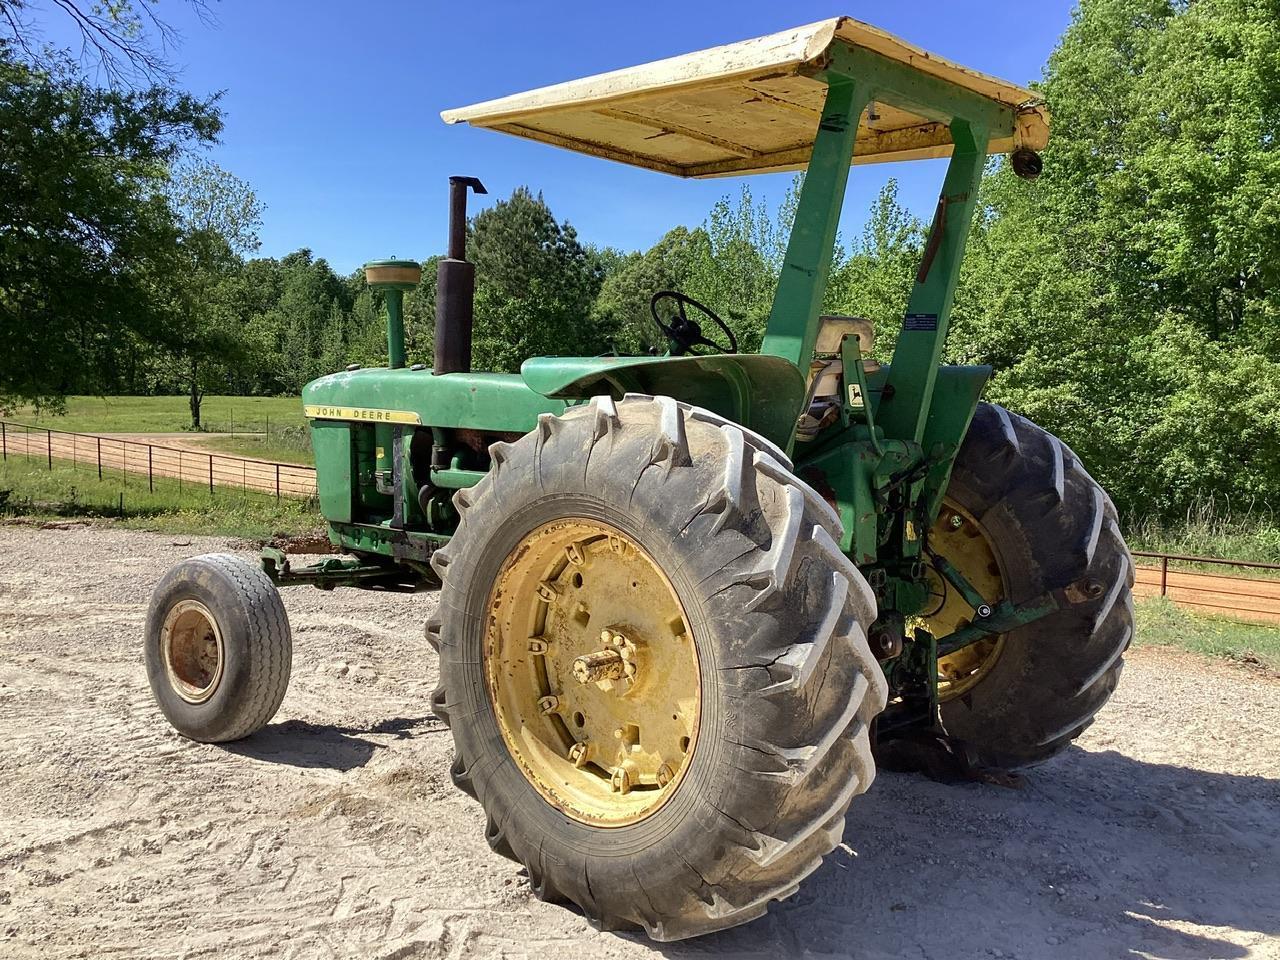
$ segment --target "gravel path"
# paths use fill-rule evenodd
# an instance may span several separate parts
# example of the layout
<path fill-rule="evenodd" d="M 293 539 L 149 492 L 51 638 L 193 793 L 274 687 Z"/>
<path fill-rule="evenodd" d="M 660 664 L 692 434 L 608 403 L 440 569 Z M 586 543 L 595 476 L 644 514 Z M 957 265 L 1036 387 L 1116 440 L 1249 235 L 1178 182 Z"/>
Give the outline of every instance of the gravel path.
<path fill-rule="evenodd" d="M 153 708 L 139 657 L 139 638 L 150 588 L 166 567 L 187 555 L 226 549 L 226 542 L 92 528 L 49 530 L 0 526 L 0 941 L 0 957 L 483 957 L 630 958 L 634 957 L 1081 958 L 1280 958 L 1280 684 L 1275 678 L 1167 651 L 1136 651 L 1113 702 L 1075 749 L 1032 772 L 1025 790 L 939 785 L 913 775 L 884 774 L 853 806 L 844 843 L 794 897 L 749 926 L 695 941 L 657 946 L 637 936 L 595 933 L 575 912 L 533 899 L 521 870 L 487 850 L 479 808 L 449 784 L 450 739 L 427 710 L 436 667 L 420 631 L 435 598 L 292 589 L 284 594 L 295 635 L 295 677 L 277 720 L 259 735 L 227 749 L 178 739 Z"/>

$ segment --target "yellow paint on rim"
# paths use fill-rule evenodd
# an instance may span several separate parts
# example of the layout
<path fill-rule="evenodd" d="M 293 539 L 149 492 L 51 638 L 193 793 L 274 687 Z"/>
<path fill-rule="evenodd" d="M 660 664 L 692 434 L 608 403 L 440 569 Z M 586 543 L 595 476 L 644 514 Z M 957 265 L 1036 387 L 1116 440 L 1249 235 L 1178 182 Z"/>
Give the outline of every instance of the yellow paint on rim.
<path fill-rule="evenodd" d="M 608 828 L 633 824 L 655 813 L 675 792 L 694 754 L 700 717 L 700 667 L 689 621 L 672 585 L 655 561 L 636 541 L 612 525 L 593 519 L 570 517 L 542 525 L 525 536 L 505 559 L 489 596 L 483 663 L 487 689 L 504 743 L 522 773 L 550 804 L 579 822 Z"/>
<path fill-rule="evenodd" d="M 992 607 L 1005 597 L 1004 579 L 992 547 L 982 527 L 970 513 L 947 499 L 929 534 L 929 548 L 950 562 Z M 938 659 L 938 691 L 941 703 L 964 695 L 986 676 L 998 660 L 1004 646 L 1004 636 L 1000 635 L 974 644 Z M 975 612 L 959 593 L 930 566 L 926 570 L 931 589 L 929 604 L 920 619 L 924 628 L 936 637 L 941 638 L 971 623 Z"/>

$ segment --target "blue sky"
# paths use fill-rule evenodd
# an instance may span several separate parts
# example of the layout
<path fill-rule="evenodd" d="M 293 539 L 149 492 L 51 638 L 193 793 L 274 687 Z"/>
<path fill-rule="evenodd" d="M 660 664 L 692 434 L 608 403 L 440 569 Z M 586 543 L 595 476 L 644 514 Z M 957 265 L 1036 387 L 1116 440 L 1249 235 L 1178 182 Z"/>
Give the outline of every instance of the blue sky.
<path fill-rule="evenodd" d="M 740 180 L 687 181 L 439 120 L 442 109 L 772 32 L 847 12 L 954 60 L 1018 83 L 1036 79 L 1070 17 L 1072 0 L 871 0 L 841 5 L 805 1 L 709 3 L 666 0 L 533 3 L 298 0 L 227 0 L 209 3 L 218 23 L 204 26 L 177 0 L 162 0 L 158 9 L 184 37 L 173 58 L 182 67 L 181 82 L 194 92 L 225 91 L 226 130 L 210 157 L 251 184 L 266 205 L 261 254 L 277 257 L 305 245 L 344 272 L 369 259 L 391 256 L 427 257 L 445 245 L 447 176 L 478 175 L 490 189 L 489 203 L 524 183 L 541 190 L 557 218 L 570 220 L 585 241 L 628 249 L 645 249 L 674 225 L 701 223 L 716 198 L 738 192 Z M 856 235 L 868 205 L 889 177 L 899 178 L 904 202 L 923 218 L 931 214 L 943 171 L 939 161 L 858 167 L 851 176 L 841 233 Z M 790 181 L 790 173 L 747 178 L 755 195 L 776 202 Z M 67 24 L 50 13 L 44 33 L 49 40 L 69 39 Z"/>

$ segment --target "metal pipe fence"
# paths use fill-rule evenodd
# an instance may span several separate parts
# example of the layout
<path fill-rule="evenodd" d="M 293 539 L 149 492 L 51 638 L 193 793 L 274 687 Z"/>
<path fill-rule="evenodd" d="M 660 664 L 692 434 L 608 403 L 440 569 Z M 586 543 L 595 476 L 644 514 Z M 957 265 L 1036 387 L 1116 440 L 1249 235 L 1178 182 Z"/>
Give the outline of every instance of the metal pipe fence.
<path fill-rule="evenodd" d="M 187 483 L 206 487 L 211 495 L 219 488 L 291 497 L 312 498 L 316 496 L 315 467 L 208 452 L 204 452 L 102 435 L 68 432 L 0 420 L 0 458 L 5 462 L 18 456 L 28 461 L 41 461 L 52 471 L 54 460 L 95 467 L 98 480 L 103 479 L 103 469 L 119 471 L 127 487 L 129 474 L 146 477 L 148 489 L 154 491 L 156 478 L 176 480 L 180 488 Z"/>
<path fill-rule="evenodd" d="M 1170 564 L 1197 565 L 1271 571 L 1280 571 L 1280 564 L 1143 551 L 1131 551 L 1136 559 L 1154 561 L 1158 563 L 1139 564 L 1136 571 L 1135 594 L 1142 597 L 1161 596 L 1183 606 L 1231 619 L 1280 623 L 1280 577 L 1250 577 L 1175 568 L 1171 569 Z"/>

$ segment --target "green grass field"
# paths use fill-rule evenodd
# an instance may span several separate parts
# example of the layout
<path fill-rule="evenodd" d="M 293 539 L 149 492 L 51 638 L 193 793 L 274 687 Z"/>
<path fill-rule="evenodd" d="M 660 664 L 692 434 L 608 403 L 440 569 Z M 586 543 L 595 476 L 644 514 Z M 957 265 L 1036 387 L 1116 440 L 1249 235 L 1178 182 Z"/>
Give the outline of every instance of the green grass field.
<path fill-rule="evenodd" d="M 1272 669 L 1280 670 L 1280 627 L 1258 624 L 1246 624 L 1189 612 L 1176 606 L 1166 598 L 1155 597 L 1139 601 L 1135 604 L 1136 620 L 1135 644 L 1142 646 L 1171 646 L 1208 656 L 1224 658 L 1242 662 L 1259 663 Z"/>
<path fill-rule="evenodd" d="M 29 407 L 18 407 L 9 419 L 53 429 L 89 433 L 121 433 L 182 432 L 190 428 L 189 400 L 184 396 L 139 397 L 135 396 L 103 397 L 73 396 L 67 398 L 65 414 L 39 413 Z M 272 427 L 305 426 L 301 401 L 296 397 L 249 397 L 205 396 L 202 407 L 202 420 L 207 430 L 219 432 L 261 431 L 269 418 Z"/>
<path fill-rule="evenodd" d="M 211 495 L 206 487 L 156 477 L 154 492 L 149 491 L 146 477 L 107 469 L 101 482 L 95 468 L 56 463 L 51 471 L 38 461 L 10 460 L 0 465 L 0 516 L 40 519 L 69 518 L 99 518 L 132 528 L 179 533 L 235 536 L 262 541 L 278 534 L 293 535 L 315 532 L 323 528 L 323 520 L 313 502 L 220 488 Z"/>
<path fill-rule="evenodd" d="M 314 463 L 307 426 L 300 399 L 293 397 L 254 397 L 206 396 L 201 407 L 204 431 L 214 433 L 262 434 L 211 438 L 202 442 L 203 447 L 235 455 L 309 465 Z M 176 433 L 189 431 L 190 425 L 189 400 L 184 396 L 139 397 L 135 396 L 106 397 L 71 396 L 67 398 L 65 412 L 61 414 L 39 413 L 31 407 L 20 407 L 7 419 L 50 429 L 86 433 Z"/>

